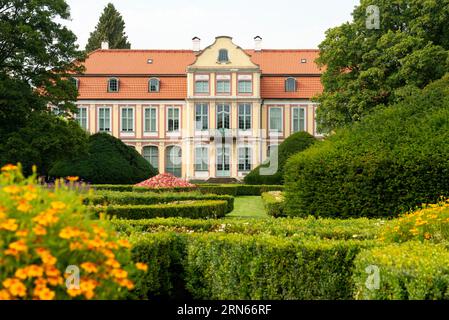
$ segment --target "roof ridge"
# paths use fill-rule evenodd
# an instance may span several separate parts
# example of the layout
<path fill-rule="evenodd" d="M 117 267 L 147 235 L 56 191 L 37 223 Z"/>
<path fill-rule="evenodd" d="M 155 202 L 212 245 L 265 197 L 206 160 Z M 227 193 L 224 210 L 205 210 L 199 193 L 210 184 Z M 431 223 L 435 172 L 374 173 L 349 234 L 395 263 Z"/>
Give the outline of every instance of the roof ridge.
<path fill-rule="evenodd" d="M 95 51 L 92 53 L 99 52 L 103 53 L 114 52 L 143 52 L 141 53 L 148 52 L 161 52 L 168 53 L 166 52 L 173 53 L 193 53 L 193 50 L 183 49 L 111 49 L 103 50 L 105 49 L 100 49 Z"/>

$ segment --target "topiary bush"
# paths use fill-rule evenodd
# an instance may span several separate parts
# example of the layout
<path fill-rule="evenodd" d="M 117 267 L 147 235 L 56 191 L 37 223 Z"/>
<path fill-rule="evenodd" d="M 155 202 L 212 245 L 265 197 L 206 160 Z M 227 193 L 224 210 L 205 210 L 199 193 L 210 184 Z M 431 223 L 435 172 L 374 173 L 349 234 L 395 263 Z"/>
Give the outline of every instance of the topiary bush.
<path fill-rule="evenodd" d="M 449 196 L 449 75 L 442 80 L 430 85 L 422 91 L 416 91 L 396 105 L 382 109 L 349 128 L 342 129 L 322 143 L 318 144 L 291 158 L 286 165 L 286 193 L 285 213 L 291 216 L 314 216 L 343 218 L 360 216 L 367 217 L 394 217 L 424 204 L 437 202 L 441 196 Z"/>
<path fill-rule="evenodd" d="M 56 162 L 50 171 L 50 176 L 56 177 L 77 176 L 84 180 L 94 184 L 134 184 L 157 175 L 157 171 L 134 149 L 126 145 L 120 140 L 106 133 L 99 133 L 89 137 L 89 154 L 70 161 L 62 161 Z"/>
<path fill-rule="evenodd" d="M 128 279 L 141 271 L 137 269 L 148 269 L 143 263 L 131 264 L 130 245 L 127 240 L 118 239 L 110 224 L 103 221 L 93 221 L 89 219 L 89 212 L 78 195 L 63 184 L 57 184 L 52 191 L 37 184 L 35 174 L 26 180 L 23 176 L 20 167 L 9 165 L 2 168 L 0 182 L 0 300 L 18 299 L 29 300 L 106 299 L 123 299 L 134 286 L 133 280 Z"/>
<path fill-rule="evenodd" d="M 271 165 L 267 164 L 263 164 L 256 168 L 247 175 L 244 179 L 246 184 L 255 185 L 282 185 L 284 181 L 284 168 L 287 161 L 289 157 L 310 147 L 316 140 L 313 136 L 306 132 L 299 132 L 294 134 L 289 137 L 279 145 L 278 150 L 278 168 L 277 172 L 273 175 L 260 175 L 260 168 L 267 168 Z"/>
<path fill-rule="evenodd" d="M 281 191 L 273 191 L 269 192 L 263 193 L 261 197 L 268 215 L 276 218 L 285 216 L 284 213 L 284 197 Z"/>

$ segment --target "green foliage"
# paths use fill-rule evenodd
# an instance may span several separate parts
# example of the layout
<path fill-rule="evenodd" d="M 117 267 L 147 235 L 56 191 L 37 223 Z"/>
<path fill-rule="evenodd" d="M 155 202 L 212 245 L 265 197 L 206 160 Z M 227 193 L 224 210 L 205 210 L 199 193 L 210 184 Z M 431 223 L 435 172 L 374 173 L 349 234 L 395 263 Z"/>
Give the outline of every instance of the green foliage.
<path fill-rule="evenodd" d="M 306 132 L 299 132 L 290 136 L 278 146 L 278 159 L 277 172 L 273 175 L 260 175 L 260 169 L 270 167 L 270 164 L 263 164 L 252 171 L 244 178 L 245 183 L 252 185 L 282 185 L 284 181 L 284 167 L 289 157 L 310 147 L 316 140 L 313 136 Z M 272 157 L 276 157 L 276 152 L 273 152 Z"/>
<path fill-rule="evenodd" d="M 449 258 L 449 253 L 445 247 L 440 245 L 424 244 L 417 242 L 408 242 L 400 245 L 396 244 L 383 247 L 378 247 L 362 252 L 355 260 L 354 282 L 356 286 L 354 297 L 360 300 L 449 300 L 449 268 L 448 264 Z M 378 266 L 380 273 L 379 289 L 369 290 L 366 286 L 368 275 L 365 269 L 369 266 Z"/>
<path fill-rule="evenodd" d="M 27 175 L 31 174 L 33 165 L 38 165 L 40 175 L 47 175 L 49 170 L 54 163 L 58 161 L 84 154 L 86 153 L 88 142 L 88 135 L 74 121 L 68 120 L 45 113 L 33 113 L 28 116 L 27 125 L 9 134 L 4 140 L 0 142 L 0 165 L 21 162 Z"/>
<path fill-rule="evenodd" d="M 157 174 L 157 171 L 135 150 L 127 146 L 120 140 L 106 133 L 101 133 L 90 136 L 89 141 L 89 154 L 77 158 L 73 160 L 60 161 L 55 164 L 50 171 L 50 175 L 56 177 L 77 176 L 92 183 L 119 184 L 133 184 L 148 179 Z"/>
<path fill-rule="evenodd" d="M 228 202 L 223 200 L 200 200 L 196 201 L 182 201 L 170 203 L 149 205 L 113 205 L 92 207 L 92 210 L 97 213 L 97 215 L 104 213 L 108 216 L 115 217 L 121 219 L 132 219 L 136 220 L 141 219 L 148 219 L 158 217 L 186 217 L 194 219 L 219 218 L 223 217 L 227 214 L 228 208 Z"/>
<path fill-rule="evenodd" d="M 282 193 L 280 192 L 268 192 L 262 194 L 262 198 L 267 214 L 275 218 L 285 216 L 284 213 L 284 197 Z"/>
<path fill-rule="evenodd" d="M 95 50 L 100 48 L 103 41 L 109 41 L 109 49 L 130 49 L 132 45 L 128 42 L 128 38 L 125 33 L 125 23 L 120 13 L 116 9 L 112 3 L 109 3 L 105 8 L 96 27 L 95 31 L 91 33 L 86 46 L 86 51 L 91 52 Z"/>
<path fill-rule="evenodd" d="M 105 205 L 109 204 L 114 205 L 147 205 L 167 203 L 179 201 L 200 200 L 225 200 L 228 204 L 227 209 L 227 213 L 232 212 L 234 207 L 234 197 L 226 195 L 204 194 L 199 192 L 169 193 L 152 193 L 122 192 L 98 191 L 95 194 L 90 196 L 85 199 L 85 202 L 95 205 L 101 204 Z"/>
<path fill-rule="evenodd" d="M 320 104 L 317 114 L 320 131 L 327 132 L 362 119 L 381 105 L 388 105 L 402 99 L 401 92 L 405 89 L 422 88 L 431 82 L 441 78 L 448 70 L 449 30 L 445 22 L 449 19 L 449 0 L 436 1 L 406 0 L 362 0 L 360 5 L 353 12 L 354 21 L 331 29 L 326 32 L 326 38 L 320 45 L 320 56 L 317 61 L 321 65 L 326 67 L 322 79 L 325 91 L 316 99 Z M 380 30 L 369 30 L 366 26 L 367 15 L 366 10 L 371 4 L 380 7 Z"/>
<path fill-rule="evenodd" d="M 449 195 L 449 165 L 447 158 L 449 151 L 449 75 L 420 91 L 413 93 L 402 102 L 390 107 L 382 109 L 349 128 L 340 130 L 326 141 L 292 157 L 286 165 L 286 196 L 285 213 L 291 216 L 315 216 L 344 218 L 361 216 L 368 217 L 393 217 L 425 203 L 437 203 L 440 196 Z"/>

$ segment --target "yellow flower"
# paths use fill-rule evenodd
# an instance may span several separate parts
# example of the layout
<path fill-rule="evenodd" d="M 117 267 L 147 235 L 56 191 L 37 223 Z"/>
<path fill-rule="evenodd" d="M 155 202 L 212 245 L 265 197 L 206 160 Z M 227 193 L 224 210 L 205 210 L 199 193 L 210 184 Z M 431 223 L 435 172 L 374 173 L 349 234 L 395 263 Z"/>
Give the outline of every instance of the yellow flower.
<path fill-rule="evenodd" d="M 18 169 L 18 167 L 16 165 L 8 164 L 6 165 L 3 167 L 2 167 L 1 171 L 4 172 L 13 171 Z"/>
<path fill-rule="evenodd" d="M 24 240 L 20 240 L 9 244 L 9 249 L 16 250 L 18 252 L 25 252 L 29 249 L 28 248 L 25 241 Z"/>
<path fill-rule="evenodd" d="M 51 205 L 52 209 L 58 210 L 62 210 L 66 208 L 67 206 L 64 202 L 58 201 L 54 201 L 56 202 L 52 202 Z"/>
<path fill-rule="evenodd" d="M 34 296 L 38 298 L 40 300 L 53 300 L 55 297 L 55 293 L 48 288 L 44 286 L 39 286 L 35 288 L 34 292 Z"/>
<path fill-rule="evenodd" d="M 37 197 L 38 196 L 34 193 L 28 192 L 26 192 L 23 197 L 26 201 L 32 201 L 36 199 Z"/>
<path fill-rule="evenodd" d="M 91 273 L 97 273 L 98 271 L 98 270 L 97 266 L 93 263 L 89 262 L 84 262 L 86 263 L 82 263 L 81 266 L 86 272 Z"/>
<path fill-rule="evenodd" d="M 4 219 L 5 217 L 6 219 L 6 208 L 2 206 L 0 206 L 0 220 Z"/>
<path fill-rule="evenodd" d="M 18 225 L 15 219 L 9 219 L 2 223 L 0 223 L 0 230 L 4 229 L 3 230 L 15 232 L 18 228 Z"/>
<path fill-rule="evenodd" d="M 430 233 L 425 233 L 424 237 L 425 237 L 426 240 L 430 240 L 432 236 L 431 235 Z"/>
<path fill-rule="evenodd" d="M 3 284 L 4 288 L 8 290 L 12 296 L 17 297 L 25 297 L 26 295 L 26 286 L 18 279 L 13 278 L 9 278 L 9 279 L 4 280 L 2 284 Z"/>
<path fill-rule="evenodd" d="M 34 216 L 33 221 L 41 225 L 42 226 L 49 226 L 54 224 L 58 222 L 59 220 L 60 219 L 56 216 L 56 212 L 54 210 L 50 209 L 45 211 L 44 211 L 39 214 L 35 217 Z"/>
<path fill-rule="evenodd" d="M 146 272 L 148 271 L 148 265 L 143 263 L 139 263 L 141 262 L 135 264 L 138 270 L 140 270 Z"/>
<path fill-rule="evenodd" d="M 49 277 L 48 279 L 48 283 L 52 286 L 56 286 L 64 284 L 62 283 L 64 282 L 62 277 Z"/>
<path fill-rule="evenodd" d="M 59 234 L 59 237 L 63 239 L 69 239 L 77 237 L 81 236 L 80 235 L 80 230 L 77 228 L 71 227 L 67 227 L 63 229 L 62 229 Z"/>
<path fill-rule="evenodd" d="M 16 232 L 16 236 L 21 237 L 27 237 L 29 233 L 27 230 L 20 230 Z"/>
<path fill-rule="evenodd" d="M 111 267 L 116 269 L 121 267 L 119 266 L 121 266 L 119 262 L 114 259 L 111 258 L 109 259 L 104 263 L 107 265 Z"/>
<path fill-rule="evenodd" d="M 32 208 L 32 206 L 27 202 L 23 200 L 21 202 L 20 200 L 18 207 L 17 205 L 17 210 L 23 212 L 29 212 Z"/>
<path fill-rule="evenodd" d="M 71 182 L 75 182 L 79 180 L 79 177 L 74 176 L 70 176 L 66 178 L 67 180 Z"/>
<path fill-rule="evenodd" d="M 131 245 L 128 240 L 125 239 L 121 239 L 117 241 L 118 245 L 124 248 L 131 248 Z"/>
<path fill-rule="evenodd" d="M 9 186 L 7 186 L 3 188 L 3 191 L 9 194 L 16 194 L 20 193 L 21 189 L 17 186 L 13 185 Z"/>
<path fill-rule="evenodd" d="M 51 255 L 50 251 L 46 250 L 48 249 L 41 248 L 37 248 L 36 251 L 37 254 L 41 259 L 43 263 L 50 266 L 56 264 L 57 260 L 56 258 Z"/>
<path fill-rule="evenodd" d="M 0 301 L 9 300 L 11 299 L 11 297 L 8 291 L 3 289 L 4 290 L 0 290 Z"/>
<path fill-rule="evenodd" d="M 120 285 L 120 286 L 125 287 L 129 290 L 133 290 L 134 288 L 134 283 L 128 279 L 118 279 L 114 281 Z"/>
<path fill-rule="evenodd" d="M 125 270 L 119 269 L 114 269 L 111 271 L 111 275 L 116 278 L 119 279 L 123 279 L 127 278 L 128 274 Z"/>
<path fill-rule="evenodd" d="M 33 231 L 34 233 L 39 236 L 43 236 L 47 234 L 47 230 L 43 227 L 39 225 L 35 227 L 34 226 Z"/>
<path fill-rule="evenodd" d="M 71 297 L 76 297 L 81 295 L 84 293 L 79 289 L 72 288 L 67 290 L 67 294 Z"/>
<path fill-rule="evenodd" d="M 50 265 L 45 268 L 45 274 L 49 277 L 51 278 L 60 277 L 61 273 L 57 268 L 51 265 Z"/>
<path fill-rule="evenodd" d="M 411 229 L 410 228 L 410 233 L 412 233 L 412 235 L 416 235 L 415 236 L 419 234 L 419 230 L 418 230 L 415 228 Z"/>

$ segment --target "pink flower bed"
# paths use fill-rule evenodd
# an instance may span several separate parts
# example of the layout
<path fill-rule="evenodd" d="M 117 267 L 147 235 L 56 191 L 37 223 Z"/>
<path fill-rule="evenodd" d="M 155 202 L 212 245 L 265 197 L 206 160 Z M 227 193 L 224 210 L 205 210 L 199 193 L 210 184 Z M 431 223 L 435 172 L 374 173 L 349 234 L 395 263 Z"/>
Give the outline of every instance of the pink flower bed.
<path fill-rule="evenodd" d="M 166 173 L 164 174 L 160 174 L 152 178 L 135 185 L 135 186 L 140 187 L 144 187 L 152 189 L 173 188 L 195 188 L 196 186 L 182 179 L 176 177 L 171 174 Z"/>

